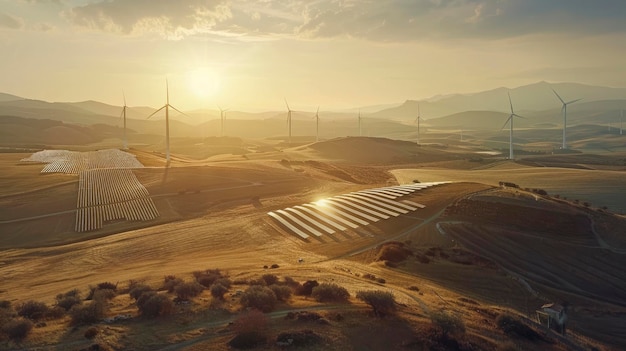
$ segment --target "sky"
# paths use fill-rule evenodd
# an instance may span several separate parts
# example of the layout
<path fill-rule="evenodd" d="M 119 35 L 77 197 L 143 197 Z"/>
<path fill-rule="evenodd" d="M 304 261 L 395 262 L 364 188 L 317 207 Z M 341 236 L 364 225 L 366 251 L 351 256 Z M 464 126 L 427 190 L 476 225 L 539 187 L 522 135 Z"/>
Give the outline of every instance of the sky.
<path fill-rule="evenodd" d="M 284 108 L 284 98 L 295 110 L 314 110 L 318 105 L 324 110 L 393 103 L 455 93 L 468 93 L 503 87 L 511 88 L 540 81 L 570 82 L 626 88 L 626 1 L 618 0 L 199 0 L 0 0 L 0 92 L 41 100 L 71 102 L 93 100 L 122 106 L 124 95 L 129 106 L 162 106 L 165 101 L 167 78 L 171 105 L 183 110 L 226 108 L 241 110 L 278 110 Z"/>

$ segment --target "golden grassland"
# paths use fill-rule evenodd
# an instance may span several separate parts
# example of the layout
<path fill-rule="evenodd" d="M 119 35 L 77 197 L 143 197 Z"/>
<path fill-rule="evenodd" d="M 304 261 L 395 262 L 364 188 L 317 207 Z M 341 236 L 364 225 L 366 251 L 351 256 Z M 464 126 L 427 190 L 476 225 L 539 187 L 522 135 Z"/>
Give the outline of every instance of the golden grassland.
<path fill-rule="evenodd" d="M 590 259 L 589 264 L 605 271 L 607 284 L 621 284 L 624 241 L 618 233 L 625 220 L 610 214 L 602 214 L 564 201 L 536 196 L 528 192 L 492 191 L 499 180 L 516 182 L 527 187 L 565 186 L 564 179 L 578 187 L 619 189 L 624 189 L 622 172 L 521 166 L 511 162 L 478 164 L 451 152 L 425 147 L 415 151 L 411 145 L 354 137 L 345 143 L 278 150 L 272 147 L 258 154 L 212 156 L 207 153 L 176 154 L 170 168 L 163 168 L 162 155 L 149 151 L 133 151 L 146 168 L 133 171 L 155 201 L 161 217 L 148 223 L 109 222 L 102 230 L 86 233 L 73 233 L 77 183 L 75 176 L 38 174 L 41 167 L 17 162 L 28 154 L 0 154 L 0 161 L 7 171 L 2 176 L 0 259 L 0 299 L 11 300 L 14 305 L 32 299 L 52 304 L 56 294 L 76 288 L 86 292 L 89 286 L 105 281 L 118 282 L 122 290 L 132 279 L 158 287 L 168 273 L 191 280 L 191 272 L 211 268 L 223 269 L 234 280 L 246 281 L 270 273 L 302 282 L 309 279 L 343 285 L 352 296 L 347 305 L 322 304 L 295 295 L 270 315 L 272 335 L 285 330 L 311 329 L 324 337 L 324 345 L 304 349 L 362 350 L 405 349 L 404 342 L 427 338 L 431 312 L 445 310 L 463 319 L 468 329 L 463 339 L 480 349 L 491 350 L 510 342 L 524 349 L 565 350 L 573 343 L 605 349 L 626 345 L 619 321 L 624 315 L 622 296 L 610 287 L 590 289 L 581 283 L 593 281 L 593 274 L 571 260 L 584 255 Z M 0 348 L 82 349 L 95 342 L 109 349 L 227 349 L 226 342 L 235 335 L 228 325 L 241 312 L 237 297 L 229 295 L 219 304 L 205 291 L 188 305 L 178 305 L 175 315 L 154 320 L 138 317 L 126 322 L 95 325 L 101 331 L 94 341 L 83 338 L 85 326 L 72 330 L 67 317 L 45 323 L 20 343 L 0 340 Z M 367 228 L 372 236 L 344 235 L 305 242 L 282 230 L 265 214 L 270 211 L 366 188 L 409 183 L 416 179 L 422 182 L 448 180 L 459 182 L 417 192 L 408 199 L 427 205 L 425 209 Z M 495 325 L 495 317 L 504 310 L 530 317 L 543 302 L 570 299 L 574 307 L 570 342 L 548 332 L 551 342 L 534 342 L 507 337 Z M 536 228 L 516 228 L 515 216 L 523 215 L 524 208 L 541 209 L 549 214 L 592 216 L 603 245 L 592 232 L 582 230 L 574 237 L 556 234 L 536 240 Z M 456 217 L 444 209 L 468 197 L 476 210 L 496 201 L 521 209 L 504 216 L 498 227 L 489 219 Z M 383 319 L 373 318 L 365 305 L 354 297 L 358 290 L 391 290 L 400 306 L 396 316 Z M 390 240 L 405 242 L 416 254 L 392 268 L 376 260 L 380 243 Z M 546 282 L 545 267 L 524 265 L 529 250 L 542 257 L 552 257 L 555 251 L 561 252 L 547 267 L 575 288 Z M 299 324 L 284 319 L 284 314 L 293 309 L 312 309 L 327 317 L 331 325 Z M 108 316 L 130 313 L 136 317 L 137 308 L 127 294 L 120 294 L 109 303 Z M 529 293 L 516 276 L 521 274 L 539 294 Z M 12 222 L 8 220 L 58 213 L 52 216 Z M 338 311 L 345 317 L 341 322 L 330 319 Z M 270 271 L 262 267 L 273 263 L 281 267 Z M 429 264 L 419 261 L 417 257 L 429 257 Z M 378 149 L 385 143 L 387 158 Z M 280 349 L 270 342 L 265 349 Z M 234 285 L 230 293 L 247 285 Z M 358 161 L 345 155 L 360 154 Z M 607 245 L 615 250 L 606 256 Z M 384 283 L 366 277 L 384 278 Z M 437 254 L 425 255 L 435 247 Z"/>

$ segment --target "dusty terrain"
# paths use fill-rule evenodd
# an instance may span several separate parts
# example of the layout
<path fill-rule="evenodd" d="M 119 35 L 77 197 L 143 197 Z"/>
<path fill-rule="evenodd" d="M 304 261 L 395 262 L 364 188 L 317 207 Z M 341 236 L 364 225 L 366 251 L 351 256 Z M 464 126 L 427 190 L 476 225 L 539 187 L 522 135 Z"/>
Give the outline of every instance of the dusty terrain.
<path fill-rule="evenodd" d="M 552 342 L 511 341 L 523 349 L 565 350 L 577 345 L 607 349 L 626 346 L 622 320 L 626 313 L 626 301 L 623 271 L 626 243 L 621 234 L 626 226 L 624 218 L 596 208 L 601 204 L 616 212 L 623 205 L 624 176 L 621 170 L 543 168 L 493 160 L 475 163 L 464 148 L 417 147 L 410 143 L 368 138 L 345 138 L 330 142 L 286 148 L 267 142 L 248 145 L 225 155 L 219 151 L 176 153 L 169 168 L 164 168 L 162 154 L 146 150 L 131 150 L 146 167 L 132 170 L 156 203 L 160 217 L 148 222 L 111 222 L 94 232 L 76 233 L 73 228 L 76 205 L 77 176 L 39 173 L 41 165 L 19 163 L 28 153 L 0 153 L 3 170 L 0 191 L 0 300 L 10 300 L 14 306 L 31 299 L 53 304 L 57 294 L 76 288 L 86 292 L 88 287 L 108 280 L 126 288 L 132 279 L 158 287 L 166 274 L 190 278 L 193 271 L 216 267 L 227 272 L 232 280 L 250 280 L 269 272 L 263 266 L 278 265 L 271 273 L 301 281 L 333 282 L 345 287 L 352 296 L 348 305 L 321 304 L 295 295 L 271 315 L 273 331 L 309 328 L 326 338 L 322 350 L 405 349 L 403 344 L 429 325 L 429 314 L 442 309 L 462 317 L 467 327 L 466 340 L 478 349 L 494 349 L 510 339 L 494 326 L 494 317 L 504 310 L 534 319 L 534 311 L 546 302 L 567 300 L 573 305 L 569 339 L 562 339 L 553 332 L 545 332 Z M 224 349 L 233 332 L 226 325 L 238 316 L 240 307 L 234 295 L 216 307 L 208 290 L 187 305 L 178 306 L 174 316 L 153 320 L 138 317 L 135 302 L 123 293 L 110 302 L 108 315 L 133 314 L 132 321 L 96 325 L 102 332 L 94 341 L 110 349 Z M 305 241 L 280 227 L 266 212 L 359 190 L 414 182 L 455 181 L 408 195 L 406 199 L 427 206 L 410 214 L 372 225 L 354 234 Z M 0 340 L 0 348 L 82 349 L 95 342 L 82 337 L 86 327 L 72 329 L 66 317 L 37 328 L 23 341 Z M 354 297 L 359 289 L 392 291 L 400 307 L 396 317 L 378 320 L 371 317 L 366 306 Z M 297 326 L 283 319 L 285 312 L 299 309 L 317 310 L 328 315 L 340 310 L 345 319 L 326 326 L 311 324 Z M 378 246 L 385 241 L 404 241 L 415 255 L 392 268 L 377 260 Z M 500 190 L 497 186 L 501 180 L 519 183 L 523 187 L 544 188 L 551 194 L 574 194 L 584 188 L 593 207 L 518 190 Z M 367 275 L 384 278 L 384 282 L 367 279 Z M 418 257 L 428 257 L 429 263 L 422 263 Z M 279 349 L 270 342 L 265 348 Z M 372 328 L 381 332 L 367 334 Z M 230 291 L 248 287 L 244 284 Z"/>

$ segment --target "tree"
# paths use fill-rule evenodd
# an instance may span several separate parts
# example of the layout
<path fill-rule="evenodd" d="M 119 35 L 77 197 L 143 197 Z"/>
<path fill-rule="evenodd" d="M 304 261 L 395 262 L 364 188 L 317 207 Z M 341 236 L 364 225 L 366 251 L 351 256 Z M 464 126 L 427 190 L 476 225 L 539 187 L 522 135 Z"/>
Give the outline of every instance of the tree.
<path fill-rule="evenodd" d="M 396 305 L 395 298 L 393 294 L 386 291 L 377 290 L 375 291 L 357 291 L 356 297 L 364 302 L 369 305 L 373 309 L 374 315 L 381 318 L 387 315 L 395 313 Z"/>

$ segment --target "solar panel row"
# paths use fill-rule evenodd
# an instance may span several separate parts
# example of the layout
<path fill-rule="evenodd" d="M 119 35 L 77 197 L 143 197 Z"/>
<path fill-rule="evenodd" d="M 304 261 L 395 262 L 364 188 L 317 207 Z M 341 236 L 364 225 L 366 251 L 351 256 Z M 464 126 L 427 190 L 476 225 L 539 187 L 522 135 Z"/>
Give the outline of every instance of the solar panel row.
<path fill-rule="evenodd" d="M 425 207 L 425 205 L 406 200 L 402 200 L 398 198 L 426 188 L 447 182 L 433 182 L 369 189 L 336 196 L 318 201 L 271 212 L 267 214 L 277 221 L 283 228 L 304 239 L 311 237 L 320 237 L 325 233 L 331 235 L 339 231 L 343 232 L 383 220 L 409 213 Z"/>

